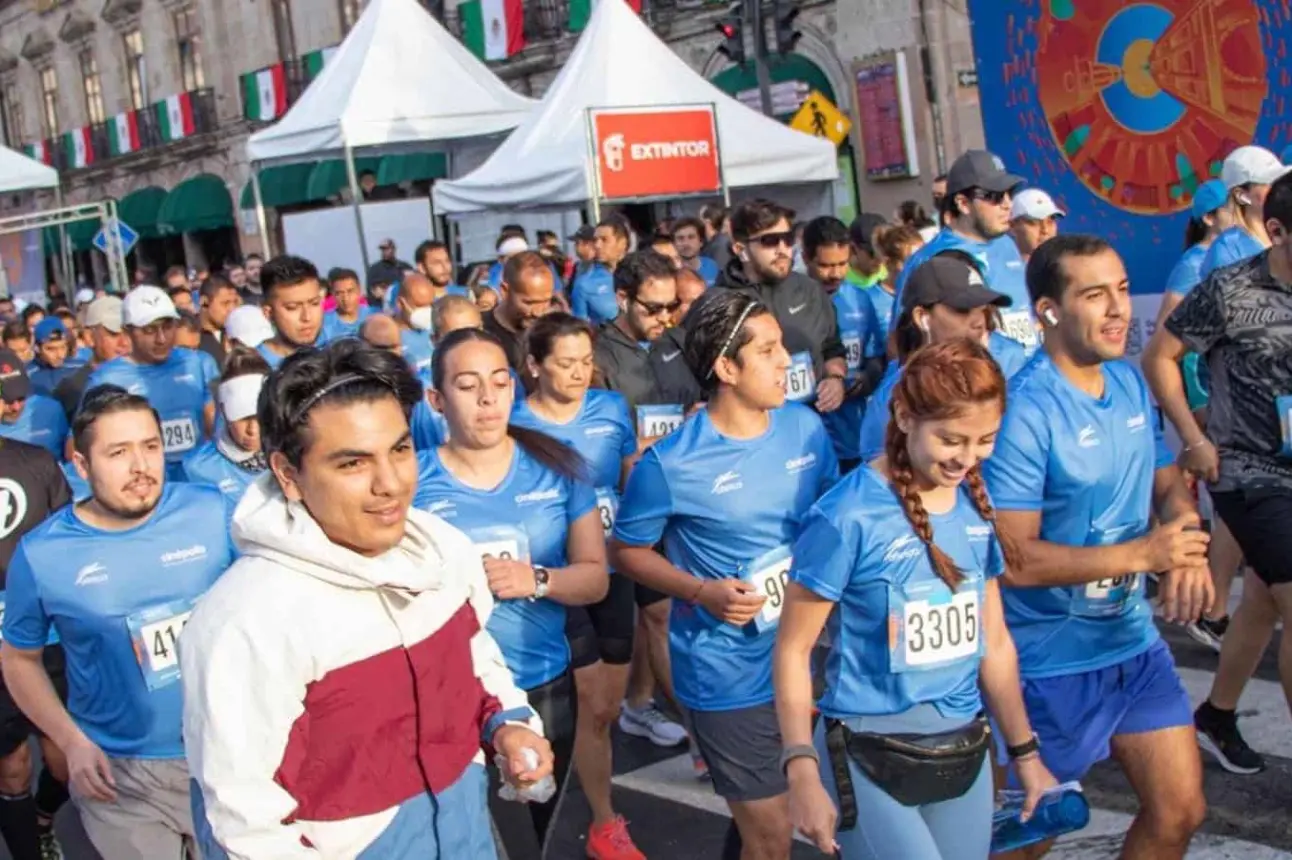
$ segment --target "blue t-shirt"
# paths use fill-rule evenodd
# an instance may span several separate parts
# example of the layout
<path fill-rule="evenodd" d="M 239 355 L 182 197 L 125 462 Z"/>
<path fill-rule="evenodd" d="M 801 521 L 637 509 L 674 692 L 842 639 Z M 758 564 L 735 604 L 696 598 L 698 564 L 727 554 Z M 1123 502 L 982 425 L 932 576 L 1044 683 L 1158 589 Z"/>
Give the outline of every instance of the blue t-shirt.
<path fill-rule="evenodd" d="M 994 330 L 989 333 L 988 342 L 988 350 L 997 363 L 1006 379 L 1010 379 L 1023 368 L 1028 359 L 1027 351 L 1019 342 L 1004 335 L 1000 332 Z"/>
<path fill-rule="evenodd" d="M 928 551 L 908 521 L 901 504 L 886 478 L 865 464 L 846 477 L 813 506 L 795 545 L 790 580 L 839 606 L 826 623 L 830 646 L 825 666 L 825 693 L 818 705 L 825 715 L 835 717 L 900 714 L 919 704 L 933 704 L 943 717 L 973 717 L 982 707 L 978 684 L 978 669 L 985 640 L 981 626 L 985 581 L 1004 573 L 1004 559 L 992 526 L 980 517 L 967 491 L 961 490 L 951 511 L 929 515 L 935 545 L 948 555 L 966 579 L 954 593 L 935 573 Z"/>
<path fill-rule="evenodd" d="M 939 253 L 953 250 L 965 252 L 976 260 L 988 288 L 1011 297 L 1012 305 L 1001 310 L 1003 333 L 1023 344 L 1030 354 L 1040 343 L 1025 282 L 1025 265 L 1014 240 L 1007 234 L 984 244 L 964 237 L 949 228 L 944 228 L 931 241 L 915 252 L 907 261 L 897 280 L 893 307 L 889 325 L 895 324 L 900 307 L 900 298 L 906 279 L 923 262 Z"/>
<path fill-rule="evenodd" d="M 706 285 L 710 287 L 714 285 L 721 271 L 719 266 L 712 258 L 702 255 L 697 258 L 696 273 L 705 281 Z"/>
<path fill-rule="evenodd" d="M 706 410 L 699 410 L 669 435 L 654 444 L 637 464 L 628 481 L 614 530 L 615 539 L 632 546 L 649 547 L 663 541 L 666 558 L 677 568 L 701 579 L 754 578 L 768 557 L 791 549 L 804 515 L 821 494 L 838 480 L 838 465 L 830 439 L 816 413 L 806 406 L 790 403 L 772 412 L 769 429 L 756 439 L 730 439 L 716 431 Z M 757 706 L 772 700 L 772 655 L 776 626 L 751 623 L 741 629 L 720 621 L 698 605 L 673 600 L 669 631 L 673 678 L 678 699 L 688 708 L 705 712 Z"/>
<path fill-rule="evenodd" d="M 45 645 L 53 628 L 66 652 L 70 715 L 87 736 L 109 756 L 154 759 L 183 759 L 181 686 L 178 682 L 175 641 L 192 606 L 227 568 L 234 558 L 224 514 L 225 501 L 214 487 L 174 483 L 165 485 L 157 508 L 144 523 L 126 531 L 104 531 L 82 521 L 68 505 L 22 538 L 8 569 L 3 639 L 18 649 L 37 649 Z"/>
<path fill-rule="evenodd" d="M 165 362 L 153 365 L 137 364 L 128 357 L 114 359 L 95 368 L 88 381 L 86 390 L 102 384 L 113 384 L 145 397 L 159 414 L 167 464 L 172 465 L 171 476 L 178 477 L 178 465 L 187 452 L 198 446 L 206 435 L 203 412 L 206 405 L 213 402 L 213 387 L 219 380 L 219 371 L 214 359 L 205 352 L 175 347 Z"/>
<path fill-rule="evenodd" d="M 402 353 L 405 360 L 416 375 L 429 374 L 432 362 L 434 349 L 431 342 L 429 331 L 420 331 L 401 327 L 401 333 Z"/>
<path fill-rule="evenodd" d="M 836 290 L 832 298 L 837 320 L 838 332 L 846 353 L 847 373 L 845 389 L 856 382 L 866 358 L 876 357 L 868 349 L 875 341 L 878 324 L 873 315 L 873 307 L 864 297 L 864 291 L 845 285 Z M 857 445 L 866 404 L 866 398 L 856 397 L 844 401 L 839 408 L 831 412 L 821 413 L 821 417 L 833 443 L 838 460 L 854 460 L 860 456 Z"/>
<path fill-rule="evenodd" d="M 52 396 L 55 388 L 62 380 L 76 372 L 83 366 L 82 362 L 71 357 L 61 366 L 57 368 L 51 368 L 37 362 L 31 363 L 26 367 L 32 390 L 36 394 L 47 396 Z"/>
<path fill-rule="evenodd" d="M 1214 271 L 1246 260 L 1265 251 L 1265 246 L 1251 235 L 1246 229 L 1240 226 L 1233 226 L 1222 232 L 1208 248 L 1199 272 L 1199 281 L 1206 278 Z"/>
<path fill-rule="evenodd" d="M 501 557 L 503 552 L 550 569 L 567 565 L 567 542 L 570 525 L 596 508 L 596 496 L 591 486 L 565 479 L 536 461 L 518 445 L 508 475 L 493 490 L 481 490 L 462 483 L 443 466 L 437 450 L 419 452 L 419 481 L 414 505 L 435 514 L 466 533 L 484 553 Z M 531 690 L 560 676 L 569 666 L 570 654 L 565 632 L 566 607 L 550 599 L 498 600 L 486 626 L 498 645 L 509 669 L 522 689 Z"/>
<path fill-rule="evenodd" d="M 191 483 L 211 485 L 220 490 L 228 502 L 228 511 L 231 516 L 247 487 L 263 473 L 247 470 L 231 461 L 221 453 L 214 441 L 208 441 L 189 453 L 182 462 L 184 480 Z"/>
<path fill-rule="evenodd" d="M 618 308 L 613 273 L 602 264 L 597 263 L 575 277 L 571 291 L 571 312 L 576 316 L 586 320 L 597 326 L 613 320 L 618 314 Z"/>
<path fill-rule="evenodd" d="M 516 400 L 510 420 L 512 424 L 537 430 L 561 441 L 581 454 L 590 466 L 590 477 L 598 490 L 608 490 L 618 496 L 623 459 L 635 453 L 637 445 L 635 432 L 625 398 L 619 393 L 601 389 L 590 389 L 585 395 L 579 411 L 573 419 L 563 424 L 554 423 L 534 413 L 527 399 Z"/>
<path fill-rule="evenodd" d="M 1166 291 L 1182 296 L 1187 295 L 1202 279 L 1202 267 L 1210 246 L 1203 244 L 1196 244 L 1186 250 L 1168 274 L 1165 286 Z"/>
<path fill-rule="evenodd" d="M 73 501 L 78 502 L 86 500 L 93 494 L 88 482 L 81 477 L 72 463 L 64 462 L 61 467 L 69 487 Z"/>
<path fill-rule="evenodd" d="M 446 443 L 449 438 L 447 421 L 443 415 L 430 406 L 424 396 L 414 408 L 410 420 L 410 429 L 415 449 L 419 451 L 430 450 Z"/>
<path fill-rule="evenodd" d="M 26 401 L 21 414 L 14 423 L 0 422 L 0 437 L 14 439 L 45 448 L 60 462 L 64 459 L 65 444 L 69 429 L 65 411 L 58 401 L 39 394 L 32 394 Z"/>
<path fill-rule="evenodd" d="M 377 312 L 366 305 L 359 305 L 356 321 L 348 322 L 341 319 L 336 310 L 328 311 L 324 315 L 321 333 L 318 339 L 320 345 L 348 337 L 357 337 L 362 323 L 370 316 Z"/>
<path fill-rule="evenodd" d="M 885 357 L 887 353 L 887 345 L 890 327 L 894 314 L 894 296 L 881 286 L 876 285 L 858 291 L 864 301 L 870 305 L 872 315 L 876 323 L 871 341 L 865 345 L 865 353 L 867 357 Z"/>
<path fill-rule="evenodd" d="M 1155 471 L 1174 462 L 1158 428 L 1147 385 L 1136 368 L 1122 360 L 1104 363 L 1105 394 L 1097 399 L 1073 386 L 1042 350 L 1010 383 L 1007 409 L 993 454 L 983 469 L 995 505 L 1002 510 L 1041 512 L 1040 540 L 1070 546 L 1116 545 L 1149 532 Z M 1002 588 L 1006 618 L 1018 649 L 1020 671 L 1024 678 L 1046 678 L 1106 668 L 1143 653 L 1160 638 L 1144 591 L 1142 574 L 1064 588 Z"/>

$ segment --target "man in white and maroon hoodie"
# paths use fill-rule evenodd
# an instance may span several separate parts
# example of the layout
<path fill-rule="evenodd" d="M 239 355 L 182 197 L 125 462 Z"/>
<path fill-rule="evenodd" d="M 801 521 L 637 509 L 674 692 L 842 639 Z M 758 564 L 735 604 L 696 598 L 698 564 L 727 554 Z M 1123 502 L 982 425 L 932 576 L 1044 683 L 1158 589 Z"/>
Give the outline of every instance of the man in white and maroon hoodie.
<path fill-rule="evenodd" d="M 497 855 L 488 818 L 486 756 L 505 755 L 511 780 L 528 785 L 551 773 L 552 755 L 539 724 L 484 626 L 493 605 L 479 557 L 466 536 L 434 516 L 410 508 L 418 472 L 406 421 L 423 388 L 399 358 L 355 340 L 290 357 L 266 382 L 259 403 L 259 420 L 271 470 L 249 488 L 233 516 L 232 535 L 241 556 L 196 607 L 182 637 L 181 660 L 185 699 L 184 738 L 194 786 L 195 821 L 204 859 L 287 860 L 294 858 L 493 860 Z M 538 767 L 525 765 L 528 749 L 538 755 Z"/>

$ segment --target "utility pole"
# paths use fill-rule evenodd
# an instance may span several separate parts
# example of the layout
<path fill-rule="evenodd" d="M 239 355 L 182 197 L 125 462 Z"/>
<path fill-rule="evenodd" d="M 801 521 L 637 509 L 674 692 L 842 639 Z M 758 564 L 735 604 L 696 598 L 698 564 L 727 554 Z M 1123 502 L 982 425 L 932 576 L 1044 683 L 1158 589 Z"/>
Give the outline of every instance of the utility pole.
<path fill-rule="evenodd" d="M 756 78 L 760 95 L 762 111 L 768 118 L 773 116 L 770 76 L 767 65 L 768 50 L 765 26 L 762 11 L 762 0 L 745 0 L 746 15 L 753 33 L 754 41 L 754 50 L 753 55 Z"/>

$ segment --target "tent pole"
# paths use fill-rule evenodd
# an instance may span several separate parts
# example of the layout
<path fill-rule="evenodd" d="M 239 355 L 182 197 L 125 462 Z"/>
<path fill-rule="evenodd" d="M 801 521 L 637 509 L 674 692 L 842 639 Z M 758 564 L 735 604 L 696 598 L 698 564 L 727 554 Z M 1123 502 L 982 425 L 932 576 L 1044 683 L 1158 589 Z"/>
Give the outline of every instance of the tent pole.
<path fill-rule="evenodd" d="M 65 223 L 61 221 L 58 226 L 59 246 L 59 274 L 62 280 L 61 285 L 66 296 L 70 300 L 74 292 L 74 286 L 75 278 L 72 272 L 72 262 L 66 234 Z M 60 210 L 65 206 L 62 190 L 61 183 L 55 187 L 56 208 Z"/>
<path fill-rule="evenodd" d="M 126 255 L 123 251 L 123 246 L 119 227 L 120 223 L 116 202 L 110 198 L 103 203 L 106 215 L 105 222 L 111 225 L 109 246 L 113 251 L 108 260 L 110 280 L 117 295 L 125 295 L 128 279 L 126 268 Z"/>
<path fill-rule="evenodd" d="M 266 213 L 263 203 L 263 199 L 259 182 L 257 165 L 253 163 L 251 167 L 251 180 L 258 228 L 260 232 L 262 241 L 262 248 L 265 258 L 270 258 L 274 256 L 273 242 L 268 230 Z"/>
<path fill-rule="evenodd" d="M 367 288 L 367 273 L 370 267 L 368 247 L 361 212 L 362 193 L 359 186 L 352 148 L 347 142 L 344 148 L 344 155 L 350 189 L 352 197 L 352 203 L 360 247 L 365 285 Z"/>

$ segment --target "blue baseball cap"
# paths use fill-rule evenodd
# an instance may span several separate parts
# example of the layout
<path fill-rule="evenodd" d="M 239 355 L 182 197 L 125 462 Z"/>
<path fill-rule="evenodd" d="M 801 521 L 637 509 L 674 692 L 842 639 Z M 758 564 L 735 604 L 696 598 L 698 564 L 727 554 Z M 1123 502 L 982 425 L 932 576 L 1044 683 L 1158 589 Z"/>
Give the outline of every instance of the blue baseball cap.
<path fill-rule="evenodd" d="M 1200 185 L 1194 195 L 1191 208 L 1191 214 L 1193 218 L 1200 219 L 1204 216 L 1213 212 L 1225 204 L 1228 196 L 1224 183 L 1220 180 L 1212 179 Z"/>
<path fill-rule="evenodd" d="M 40 344 L 55 338 L 66 338 L 67 331 L 63 323 L 56 317 L 47 317 L 35 326 L 34 334 L 36 343 Z"/>

